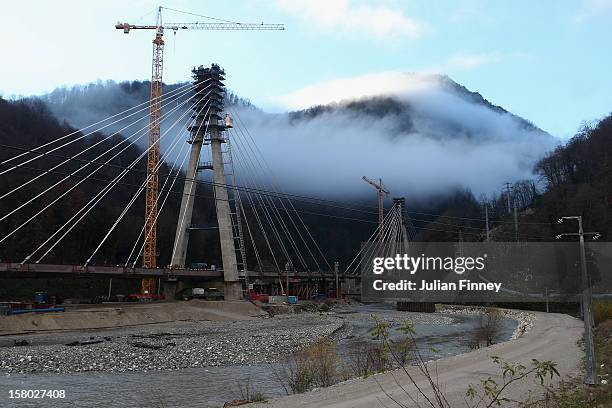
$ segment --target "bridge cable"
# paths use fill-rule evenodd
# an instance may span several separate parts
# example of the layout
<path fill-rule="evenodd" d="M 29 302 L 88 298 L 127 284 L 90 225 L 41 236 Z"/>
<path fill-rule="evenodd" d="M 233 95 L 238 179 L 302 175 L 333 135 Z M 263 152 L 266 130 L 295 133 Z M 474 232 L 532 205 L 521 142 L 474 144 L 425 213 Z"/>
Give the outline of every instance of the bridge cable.
<path fill-rule="evenodd" d="M 56 235 L 93 202 L 96 198 L 100 197 L 76 222 L 74 225 L 69 228 L 49 250 L 38 259 L 37 263 L 49 253 L 51 249 L 57 245 L 78 223 L 107 193 L 109 191 L 122 179 L 135 164 L 143 158 L 154 145 L 151 145 L 144 151 L 126 168 L 120 173 L 105 187 L 99 192 L 82 208 L 76 213 L 31 254 L 21 263 L 24 263 L 35 253 L 42 248 Z M 175 110 L 179 108 L 188 101 L 184 101 L 181 105 L 178 105 L 167 113 L 170 114 Z M 163 136 L 167 134 L 171 128 L 163 133 L 160 137 L 160 143 Z M 184 114 L 171 126 L 173 126 L 185 115 Z M 96 172 L 100 167 L 90 174 L 90 175 Z M 120 151 L 115 157 L 121 153 Z"/>
<path fill-rule="evenodd" d="M 180 169 L 182 168 L 188 154 L 186 154 L 183 158 L 171 184 L 170 188 L 167 193 L 163 201 L 160 209 L 156 215 L 155 224 L 163 208 L 178 177 L 181 173 Z M 145 221 L 139 235 L 135 242 L 131 252 L 126 261 L 125 267 L 127 266 L 136 247 L 141 236 L 145 229 L 146 221 Z M 203 111 L 203 106 L 198 113 L 194 116 L 192 116 L 193 120 L 191 122 L 189 126 L 183 128 L 183 129 L 180 133 L 179 137 L 186 133 L 188 127 L 194 124 L 198 115 Z M 151 231 L 149 233 L 145 238 L 137 256 L 134 261 L 132 267 L 134 267 L 139 257 L 142 253 L 145 243 Z M 164 191 L 167 182 L 169 177 L 165 179 L 160 192 Z M 173 169 L 176 164 L 175 160 L 169 174 L 171 174 Z M 156 206 L 159 199 L 159 195 L 156 200 Z M 200 131 L 201 123 L 197 130 Z M 183 192 L 178 192 L 179 194 L 183 194 Z M 208 114 L 208 111 L 205 113 Z M 182 147 L 181 150 L 182 153 Z"/>
<path fill-rule="evenodd" d="M 131 199 L 117 218 L 111 227 L 95 249 L 85 263 L 84 266 L 88 265 L 108 238 L 143 191 L 145 190 L 146 186 L 154 173 L 156 173 L 165 161 L 166 159 L 182 139 L 182 132 L 179 132 L 178 136 L 175 137 L 173 142 L 160 159 L 153 170 L 153 174 L 149 174 L 140 187 L 134 194 Z M 190 112 L 187 109 L 181 116 L 166 132 L 166 133 L 176 125 L 182 118 Z M 156 198 L 156 203 L 159 198 L 159 194 Z"/>
<path fill-rule="evenodd" d="M 183 153 L 184 147 L 188 144 L 186 143 L 182 145 L 182 147 L 178 154 L 177 160 L 173 161 L 171 168 L 168 175 L 165 179 L 163 184 L 159 190 L 160 194 L 156 197 L 155 206 L 157 208 L 160 196 L 165 190 L 166 193 L 161 205 L 155 216 L 154 222 L 152 223 L 156 224 L 159 217 L 182 168 L 189 154 L 189 150 L 186 150 L 184 154 Z M 135 241 L 131 251 L 123 267 L 127 267 L 142 236 L 145 230 L 145 226 L 150 218 L 147 218 L 143 224 L 139 234 Z M 176 173 L 168 190 L 165 189 L 165 188 L 170 177 L 176 166 L 178 159 L 182 157 L 181 161 L 176 171 Z M 144 238 L 143 243 L 134 261 L 133 267 L 142 253 L 146 241 L 149 237 L 152 230 L 149 230 L 146 237 Z M 179 135 L 179 140 L 185 133 L 187 128 L 184 128 L 182 132 Z M 195 121 L 195 117 L 191 123 L 192 125 Z M 147 215 L 150 217 L 151 213 Z"/>
<path fill-rule="evenodd" d="M 237 111 L 231 110 L 235 113 L 240 129 L 240 124 L 244 128 L 251 142 L 252 146 L 254 146 L 266 167 L 271 177 L 270 179 L 274 186 L 288 201 L 288 202 L 295 213 L 295 207 L 286 194 L 276 183 L 274 179 L 272 170 L 248 129 L 245 125 Z M 301 217 L 296 213 L 297 217 L 303 227 L 314 244 L 316 248 L 330 270 L 332 269 L 327 259 L 323 254 L 315 239 Z M 300 237 L 307 248 L 311 256 L 319 268 L 318 263 L 312 252 L 306 243 L 301 234 Z M 294 227 L 299 231 L 299 230 L 294 223 Z"/>
<path fill-rule="evenodd" d="M 287 262 L 293 263 L 281 237 L 270 213 L 274 214 L 279 218 L 276 212 L 277 208 L 267 195 L 256 191 L 255 197 L 260 203 L 271 230 L 277 241 L 285 257 Z M 259 188 L 254 176 L 251 174 L 256 172 L 252 161 L 248 162 L 245 158 L 247 153 L 243 154 L 238 143 L 235 146 L 239 165 L 244 169 L 245 181 L 247 181 L 247 185 L 254 185 Z M 265 201 L 263 197 L 268 199 L 269 206 L 263 204 Z M 252 172 L 247 167 L 250 163 Z M 267 211 L 269 207 L 272 211 Z M 280 267 L 279 270 L 280 275 Z"/>
<path fill-rule="evenodd" d="M 74 139 L 59 146 L 53 148 L 46 152 L 47 153 L 51 153 L 69 145 L 73 143 L 97 132 L 107 127 L 126 119 L 143 111 L 151 109 L 149 107 L 145 107 L 124 117 L 88 133 L 82 135 Z M 5 174 L 33 161 L 45 156 L 45 153 L 44 153 L 32 158 L 28 159 L 5 170 L 0 171 L 0 175 Z M 65 138 L 66 137 L 79 133 L 79 131 L 76 131 L 50 142 L 36 148 L 34 150 L 42 148 Z M 22 154 L 6 160 L 0 163 L 0 165 L 4 164 L 17 158 L 25 154 L 26 153 L 22 153 Z M 187 92 L 191 89 L 181 91 L 181 93 Z"/>
<path fill-rule="evenodd" d="M 348 265 L 345 270 L 345 274 L 350 272 L 350 268 L 360 256 L 364 250 L 369 251 L 371 247 L 370 245 L 362 245 L 360 250 L 352 261 Z M 394 208 L 386 214 L 383 220 L 383 230 L 389 225 L 390 221 L 393 217 Z M 365 242 L 368 243 L 378 234 L 380 235 L 380 225 Z M 355 266 L 355 270 L 359 265 L 362 261 L 363 257 L 362 257 L 359 263 Z M 375 223 L 378 224 L 378 222 Z"/>
<path fill-rule="evenodd" d="M 185 175 L 191 177 L 192 182 L 190 185 L 188 194 L 191 195 L 193 191 L 195 185 L 196 191 L 198 187 L 195 182 L 197 179 L 197 165 L 193 175 Z M 179 231 L 183 231 L 183 226 L 185 221 L 186 211 L 184 211 L 179 223 Z M 174 258 L 176 253 L 178 240 L 175 240 L 171 257 L 171 263 Z M 199 133 L 204 122 L 203 120 L 198 126 L 198 129 L 196 133 Z M 202 148 L 198 152 L 198 154 L 196 162 L 199 164 L 200 157 Z M 206 123 L 204 134 L 207 134 L 209 124 L 207 120 Z M 205 96 L 199 100 L 204 100 L 210 93 L 209 91 Z M 205 116 L 209 114 L 210 108 L 210 104 L 205 115 Z M 198 114 L 192 117 L 197 118 L 203 107 Z M 187 181 L 187 178 L 184 179 Z"/>
<path fill-rule="evenodd" d="M 40 174 L 35 177 L 30 179 L 26 182 L 19 185 L 13 189 L 6 193 L 0 196 L 0 200 L 1 200 L 21 189 L 40 178 L 58 168 L 69 162 L 74 161 L 78 157 L 90 150 L 94 148 L 102 143 L 119 134 L 124 130 L 131 127 L 141 121 L 150 118 L 148 113 L 136 121 L 129 124 L 118 130 L 98 141 L 92 145 L 80 151 L 76 154 L 70 157 L 66 158 L 60 163 L 56 165 L 51 168 L 44 171 Z M 47 155 L 47 153 L 43 153 L 43 155 Z M 172 100 L 174 96 L 169 99 Z M 180 96 L 176 98 L 177 100 Z"/>
<path fill-rule="evenodd" d="M 263 195 L 271 205 L 274 214 L 282 230 L 292 246 L 296 256 L 305 269 L 309 269 L 307 264 L 289 230 L 275 203 L 270 196 L 265 194 Z M 241 156 L 249 158 L 248 159 L 254 174 L 251 180 L 253 180 L 255 185 L 261 185 L 256 180 L 260 173 L 248 153 L 245 153 Z M 238 137 L 233 139 L 236 141 L 237 153 L 240 154 L 240 146 L 243 145 L 242 149 L 246 151 L 246 149 Z M 294 265 L 290 258 L 288 261 Z M 232 132 L 236 135 L 236 132 Z M 287 255 L 289 257 L 288 252 Z"/>
<path fill-rule="evenodd" d="M 38 194 L 0 218 L 0 222 L 8 217 L 34 201 L 61 184 L 73 175 L 86 168 L 92 162 L 88 162 L 86 165 L 82 166 L 70 174 Z M 1 243 L 43 212 L 73 190 L 84 181 L 88 177 L 94 174 L 104 166 L 101 165 L 87 176 L 56 198 L 53 201 L 6 236 L 0 240 Z M 97 157 L 97 159 L 105 155 L 117 147 L 131 140 L 131 138 L 149 127 L 146 125 L 119 143 Z M 146 131 L 133 141 L 131 142 L 120 151 L 105 162 L 105 165 L 125 151 L 132 145 L 146 134 Z M 162 120 L 169 116 L 174 111 L 183 105 L 179 105 L 166 113 L 167 116 L 162 115 Z M 183 104 L 187 102 L 188 101 L 184 101 Z"/>
<path fill-rule="evenodd" d="M 146 101 L 113 115 L 98 121 L 82 128 L 76 130 L 59 138 L 46 143 L 35 148 L 33 152 L 37 152 L 37 150 L 57 142 L 75 134 L 113 118 L 128 112 L 142 105 L 150 103 L 150 100 L 146 100 Z M 6 164 L 11 161 L 23 156 L 26 153 L 24 153 L 0 162 L 0 165 Z M 167 93 L 164 97 L 166 97 L 170 94 L 179 90 L 184 87 L 184 86 L 180 87 Z M 161 98 L 163 96 L 160 96 L 153 99 Z M 184 85 L 188 86 L 192 84 L 190 84 Z M 119 120 L 126 119 L 123 118 Z M 99 128 L 98 130 L 103 129 Z"/>
<path fill-rule="evenodd" d="M 284 203 L 283 198 L 287 199 L 291 207 L 295 213 L 295 208 L 292 202 L 286 196 L 283 191 L 275 181 L 272 170 L 248 129 L 242 120 L 238 112 L 232 109 L 231 112 L 236 116 L 238 128 L 242 134 L 253 155 L 259 163 L 262 168 L 265 168 L 261 163 L 262 161 L 268 171 L 273 190 L 274 189 L 280 192 L 281 196 L 280 201 L 285 211 L 287 211 Z M 304 238 L 290 213 L 286 212 L 293 226 L 298 233 L 300 238 L 316 265 L 318 270 L 321 271 L 320 265 L 309 246 Z M 295 214 L 304 229 L 312 241 L 331 272 L 331 266 L 322 252 L 303 220 L 296 211 Z M 261 157 L 261 162 L 260 162 L 259 157 Z M 242 130 L 244 127 L 244 133 Z"/>
<path fill-rule="evenodd" d="M 365 252 L 360 261 L 356 266 L 356 269 L 366 259 L 370 259 L 377 254 L 383 252 L 392 233 L 392 232 L 396 225 L 398 220 L 397 215 L 398 211 L 397 207 L 393 207 L 390 213 L 390 217 L 389 224 L 385 227 L 383 227 L 383 235 L 374 245 L 370 247 L 370 250 Z"/>

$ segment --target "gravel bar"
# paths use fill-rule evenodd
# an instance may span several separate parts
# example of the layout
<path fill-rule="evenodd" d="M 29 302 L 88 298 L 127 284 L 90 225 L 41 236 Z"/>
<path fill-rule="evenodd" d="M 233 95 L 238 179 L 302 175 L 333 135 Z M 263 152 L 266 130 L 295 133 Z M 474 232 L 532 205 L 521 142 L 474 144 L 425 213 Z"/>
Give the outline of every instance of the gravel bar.
<path fill-rule="evenodd" d="M 80 344 L 72 345 L 60 344 L 0 347 L 0 372 L 12 373 L 54 372 L 59 373 L 69 373 L 95 371 L 120 372 L 159 370 L 173 370 L 187 368 L 234 365 L 245 365 L 275 361 L 299 347 L 332 335 L 343 327 L 343 320 L 336 317 L 313 314 L 292 315 L 292 316 L 225 322 L 193 322 L 188 325 L 134 328 L 128 331 L 124 330 L 117 336 L 95 336 L 87 337 L 92 344 Z"/>

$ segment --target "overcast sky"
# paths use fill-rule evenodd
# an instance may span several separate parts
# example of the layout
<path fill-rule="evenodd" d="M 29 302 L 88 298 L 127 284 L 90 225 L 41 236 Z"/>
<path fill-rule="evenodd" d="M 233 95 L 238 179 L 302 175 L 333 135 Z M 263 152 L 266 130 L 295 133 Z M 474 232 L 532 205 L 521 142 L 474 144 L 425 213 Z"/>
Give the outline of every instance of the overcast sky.
<path fill-rule="evenodd" d="M 265 0 L 217 1 L 166 0 L 163 6 L 236 21 L 286 23 L 285 32 L 232 32 L 196 31 L 166 32 L 165 82 L 188 81 L 191 66 L 216 62 L 226 69 L 228 87 L 267 110 L 278 111 L 372 93 L 372 89 L 411 86 L 395 80 L 400 72 L 431 72 L 444 74 L 495 103 L 525 118 L 558 137 L 570 137 L 584 120 L 596 119 L 612 111 L 612 54 L 609 49 L 612 30 L 612 0 L 488 0 L 390 0 L 370 1 L 348 0 Z M 62 85 L 82 84 L 101 79 L 125 80 L 150 79 L 152 31 L 140 31 L 125 35 L 113 27 L 118 20 L 138 24 L 154 23 L 156 2 L 146 0 L 114 1 L 21 1 L 2 1 L 2 62 L 0 66 L 0 96 L 40 94 Z M 168 22 L 206 20 L 165 10 L 163 19 Z"/>

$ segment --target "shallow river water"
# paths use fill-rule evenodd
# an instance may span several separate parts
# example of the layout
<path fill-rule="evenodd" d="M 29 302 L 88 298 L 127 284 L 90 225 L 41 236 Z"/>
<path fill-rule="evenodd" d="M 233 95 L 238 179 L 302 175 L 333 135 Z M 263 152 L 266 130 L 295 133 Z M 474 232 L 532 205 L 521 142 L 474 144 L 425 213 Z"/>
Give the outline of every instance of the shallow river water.
<path fill-rule="evenodd" d="M 269 397 L 283 395 L 283 391 L 270 364 L 185 369 L 173 371 L 158 371 L 123 373 L 90 372 L 70 374 L 43 373 L 39 374 L 0 374 L 0 407 L 136 407 L 166 408 L 173 407 L 221 407 L 225 401 L 239 398 L 238 384 L 248 381 L 253 388 Z M 371 313 L 397 321 L 407 318 L 414 322 L 418 342 L 423 349 L 435 348 L 436 352 L 426 356 L 428 359 L 460 354 L 469 351 L 465 341 L 466 336 L 478 323 L 478 317 L 435 314 L 396 312 L 388 305 L 369 305 L 336 310 L 338 315 L 350 323 L 351 330 L 346 337 L 337 341 L 340 355 L 350 352 L 353 342 L 369 339 L 368 329 L 372 326 Z M 65 390 L 66 399 L 55 399 L 33 400 L 9 399 L 9 390 Z M 516 327 L 516 321 L 504 318 L 500 335 L 501 340 L 508 340 Z"/>

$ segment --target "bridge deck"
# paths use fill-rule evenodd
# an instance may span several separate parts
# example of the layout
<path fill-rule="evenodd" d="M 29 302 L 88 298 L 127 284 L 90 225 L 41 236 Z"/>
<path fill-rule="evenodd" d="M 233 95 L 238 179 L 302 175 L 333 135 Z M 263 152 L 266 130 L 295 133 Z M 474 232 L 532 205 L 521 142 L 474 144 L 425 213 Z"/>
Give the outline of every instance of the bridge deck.
<path fill-rule="evenodd" d="M 223 269 L 217 269 L 213 270 L 207 269 L 169 268 L 135 268 L 119 266 L 92 266 L 48 264 L 27 263 L 23 264 L 19 263 L 0 262 L 0 273 L 5 272 L 30 273 L 39 274 L 37 273 L 72 274 L 86 274 L 131 277 L 141 277 L 145 276 L 156 277 L 190 277 L 213 278 L 223 278 Z M 329 273 L 310 272 L 311 278 L 319 278 L 323 277 L 333 279 L 335 274 Z M 291 272 L 288 277 L 299 278 L 309 278 L 309 272 Z M 263 276 L 269 278 L 279 277 L 277 271 L 264 271 Z M 262 276 L 262 273 L 257 271 L 248 271 L 249 277 L 256 278 Z"/>

